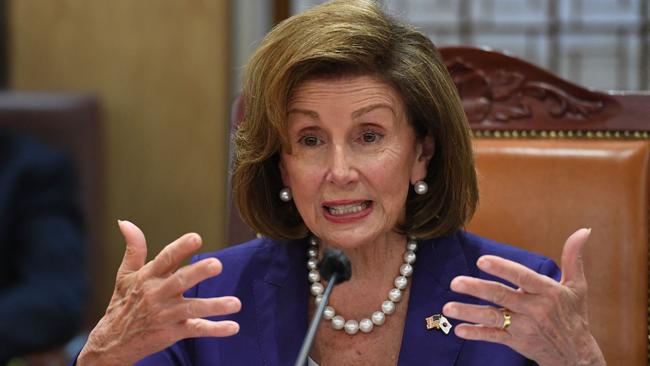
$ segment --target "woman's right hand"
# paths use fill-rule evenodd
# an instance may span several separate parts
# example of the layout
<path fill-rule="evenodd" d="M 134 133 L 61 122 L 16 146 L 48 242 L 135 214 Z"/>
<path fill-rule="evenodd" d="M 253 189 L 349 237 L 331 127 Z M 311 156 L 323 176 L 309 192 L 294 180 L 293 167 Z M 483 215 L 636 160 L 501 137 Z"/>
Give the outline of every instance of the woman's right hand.
<path fill-rule="evenodd" d="M 200 282 L 221 272 L 222 264 L 215 258 L 207 258 L 179 269 L 183 260 L 199 249 L 202 243 L 199 234 L 185 234 L 167 246 L 151 261 L 145 264 L 147 253 L 145 236 L 138 227 L 127 221 L 120 221 L 119 226 L 126 242 L 126 252 L 117 273 L 115 289 L 106 313 L 93 330 L 79 356 L 77 365 L 131 365 L 146 356 L 161 350 L 184 338 L 197 337 L 223 337 L 237 334 L 240 325 L 232 321 L 212 321 L 201 318 L 236 313 L 241 309 L 241 302 L 235 297 L 203 298 L 183 298 L 183 292 Z"/>

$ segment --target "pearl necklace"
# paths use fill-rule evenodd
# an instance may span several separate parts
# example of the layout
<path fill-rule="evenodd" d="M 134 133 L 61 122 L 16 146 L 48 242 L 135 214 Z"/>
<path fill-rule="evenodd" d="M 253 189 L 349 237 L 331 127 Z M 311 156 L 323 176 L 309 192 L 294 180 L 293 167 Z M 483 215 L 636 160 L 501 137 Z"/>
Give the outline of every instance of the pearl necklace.
<path fill-rule="evenodd" d="M 416 258 L 417 243 L 414 238 L 409 238 L 406 245 L 406 250 L 403 256 L 404 263 L 399 268 L 400 275 L 395 278 L 394 283 L 394 287 L 388 293 L 388 299 L 381 304 L 381 310 L 373 312 L 370 318 L 364 318 L 359 321 L 351 319 L 346 321 L 342 316 L 337 314 L 335 310 L 332 306 L 326 306 L 323 313 L 323 318 L 331 321 L 331 326 L 336 330 L 344 329 L 347 334 L 354 335 L 360 330 L 364 333 L 368 333 L 372 331 L 374 327 L 384 324 L 387 315 L 395 313 L 396 303 L 400 301 L 402 297 L 402 293 L 409 283 L 409 278 L 413 272 L 413 264 Z M 324 286 L 320 282 L 320 274 L 318 270 L 318 241 L 314 236 L 309 239 L 310 244 L 307 252 L 308 256 L 307 266 L 309 270 L 308 279 L 311 284 L 310 289 L 317 305 L 321 302 Z"/>

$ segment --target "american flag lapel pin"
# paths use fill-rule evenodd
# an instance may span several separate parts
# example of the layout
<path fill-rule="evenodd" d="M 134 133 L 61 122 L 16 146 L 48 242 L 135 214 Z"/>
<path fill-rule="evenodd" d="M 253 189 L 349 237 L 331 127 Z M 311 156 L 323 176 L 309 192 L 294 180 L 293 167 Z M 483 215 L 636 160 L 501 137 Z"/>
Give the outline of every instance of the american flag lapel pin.
<path fill-rule="evenodd" d="M 436 329 L 441 330 L 445 334 L 449 334 L 450 330 L 451 330 L 452 326 L 448 319 L 443 316 L 444 315 L 439 314 L 435 314 L 426 318 L 425 317 L 426 325 L 426 329 L 429 330 Z"/>

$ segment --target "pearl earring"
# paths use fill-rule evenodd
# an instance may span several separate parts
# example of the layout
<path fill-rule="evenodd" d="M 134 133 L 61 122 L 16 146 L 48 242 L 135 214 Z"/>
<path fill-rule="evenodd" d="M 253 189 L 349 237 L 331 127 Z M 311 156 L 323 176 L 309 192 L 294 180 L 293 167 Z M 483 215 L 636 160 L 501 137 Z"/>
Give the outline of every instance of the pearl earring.
<path fill-rule="evenodd" d="M 414 185 L 414 189 L 415 193 L 419 195 L 423 195 L 427 193 L 428 191 L 428 187 L 427 183 L 421 180 L 418 180 Z"/>
<path fill-rule="evenodd" d="M 280 200 L 284 202 L 288 202 L 292 200 L 292 194 L 290 188 L 286 187 L 280 190 L 279 195 Z"/>

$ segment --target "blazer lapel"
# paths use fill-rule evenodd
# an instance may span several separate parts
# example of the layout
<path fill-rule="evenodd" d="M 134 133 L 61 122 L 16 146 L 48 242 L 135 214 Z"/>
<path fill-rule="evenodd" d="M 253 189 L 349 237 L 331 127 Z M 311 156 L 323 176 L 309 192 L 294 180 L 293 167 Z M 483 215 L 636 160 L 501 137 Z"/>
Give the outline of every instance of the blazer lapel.
<path fill-rule="evenodd" d="M 460 301 L 468 303 L 476 303 L 475 299 L 451 291 L 449 285 L 452 279 L 459 275 L 469 275 L 469 270 L 461 246 L 456 236 L 451 236 L 429 241 L 421 242 L 418 249 L 406 321 L 398 365 L 453 365 L 456 361 L 463 345 L 464 340 L 456 336 L 453 329 L 447 334 L 438 329 L 427 330 L 425 318 L 437 314 L 441 314 L 443 305 L 451 301 Z M 451 319 L 452 327 L 457 323 Z"/>
<path fill-rule="evenodd" d="M 264 265 L 268 266 L 268 271 L 262 271 L 260 278 L 256 279 L 253 285 L 259 341 L 263 359 L 265 365 L 286 365 L 294 363 L 307 330 L 307 301 L 309 297 L 307 275 L 307 269 L 304 264 L 306 257 L 305 243 L 296 241 L 287 243 L 274 243 L 269 246 L 268 252 L 264 254 Z"/>
<path fill-rule="evenodd" d="M 456 235 L 433 240 L 420 242 L 409 301 L 409 305 L 398 364 L 403 365 L 454 365 L 465 341 L 455 336 L 453 329 L 446 335 L 440 330 L 427 330 L 425 318 L 435 314 L 440 314 L 445 303 L 452 301 L 459 301 L 467 303 L 477 303 L 476 299 L 452 292 L 448 286 L 454 277 L 461 275 L 470 275 L 466 259 Z M 295 241 L 287 243 L 272 243 L 267 248 L 258 264 L 262 270 L 253 285 L 253 290 L 260 348 L 265 365 L 285 365 L 294 363 L 306 332 L 309 319 L 307 314 L 309 291 L 305 262 L 306 241 Z M 453 326 L 457 323 L 450 319 Z"/>

